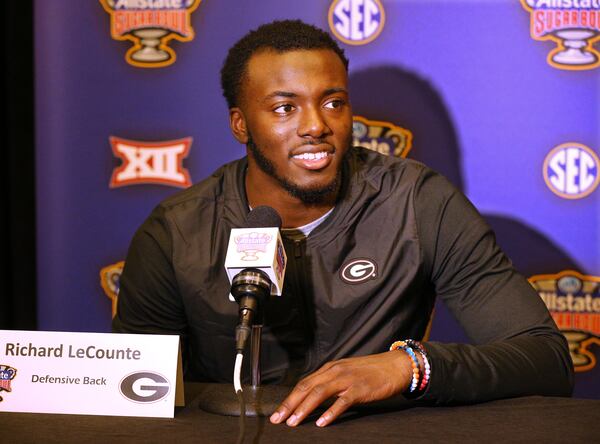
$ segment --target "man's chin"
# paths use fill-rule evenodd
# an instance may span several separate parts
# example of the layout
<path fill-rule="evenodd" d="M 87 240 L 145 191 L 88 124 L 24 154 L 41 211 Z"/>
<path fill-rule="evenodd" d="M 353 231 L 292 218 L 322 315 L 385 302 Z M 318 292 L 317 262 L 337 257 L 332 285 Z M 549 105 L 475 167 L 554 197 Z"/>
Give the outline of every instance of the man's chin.
<path fill-rule="evenodd" d="M 302 186 L 285 181 L 282 185 L 290 195 L 300 200 L 306 204 L 317 204 L 322 203 L 334 197 L 338 189 L 338 185 L 339 181 L 337 177 L 334 180 L 326 184 L 307 186 Z"/>

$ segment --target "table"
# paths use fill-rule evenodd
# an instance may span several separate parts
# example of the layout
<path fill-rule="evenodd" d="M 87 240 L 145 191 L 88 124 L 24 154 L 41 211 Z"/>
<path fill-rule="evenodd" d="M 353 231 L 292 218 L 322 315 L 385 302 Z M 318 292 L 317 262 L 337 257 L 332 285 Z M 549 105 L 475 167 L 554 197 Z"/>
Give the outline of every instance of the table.
<path fill-rule="evenodd" d="M 589 443 L 600 442 L 600 400 L 593 400 L 535 396 L 494 401 L 475 405 L 446 407 L 414 407 L 392 411 L 365 409 L 348 413 L 334 424 L 322 429 L 314 425 L 315 418 L 295 428 L 270 424 L 267 418 L 246 418 L 245 443 L 274 443 L 279 444 L 308 443 L 365 443 L 466 442 L 489 443 L 493 442 L 556 443 Z M 198 397 L 202 390 L 202 384 L 186 384 L 186 407 L 177 409 L 174 419 L 166 419 L 19 413 L 0 412 L 0 443 L 166 443 L 235 443 L 239 432 L 239 418 L 216 415 L 198 409 Z"/>

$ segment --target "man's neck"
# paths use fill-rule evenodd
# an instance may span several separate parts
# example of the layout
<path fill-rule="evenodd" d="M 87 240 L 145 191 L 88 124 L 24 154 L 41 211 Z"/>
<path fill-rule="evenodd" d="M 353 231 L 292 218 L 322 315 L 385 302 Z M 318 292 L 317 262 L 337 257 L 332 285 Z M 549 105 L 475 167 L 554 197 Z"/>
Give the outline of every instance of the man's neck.
<path fill-rule="evenodd" d="M 278 212 L 282 219 L 282 228 L 296 228 L 307 224 L 321 217 L 335 205 L 337 191 L 326 197 L 320 203 L 306 203 L 290 194 L 285 190 L 278 186 L 268 187 L 261 187 L 253 181 L 248 171 L 245 181 L 246 194 L 250 207 L 254 208 L 261 205 L 266 205 L 272 207 Z"/>

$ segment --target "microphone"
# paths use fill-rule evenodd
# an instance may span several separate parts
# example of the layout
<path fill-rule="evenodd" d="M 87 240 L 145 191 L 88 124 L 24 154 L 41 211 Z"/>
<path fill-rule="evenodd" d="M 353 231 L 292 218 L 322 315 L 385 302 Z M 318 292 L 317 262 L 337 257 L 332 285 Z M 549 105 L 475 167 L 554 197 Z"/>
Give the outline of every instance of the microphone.
<path fill-rule="evenodd" d="M 252 210 L 247 217 L 245 228 L 235 228 L 231 230 L 225 264 L 226 271 L 231 284 L 231 291 L 230 298 L 234 299 L 239 305 L 239 322 L 236 328 L 236 351 L 241 354 L 250 335 L 254 317 L 260 306 L 265 303 L 269 295 L 281 296 L 283 287 L 283 280 L 287 259 L 279 231 L 281 224 L 281 219 L 279 215 L 273 208 L 266 206 L 259 206 Z"/>

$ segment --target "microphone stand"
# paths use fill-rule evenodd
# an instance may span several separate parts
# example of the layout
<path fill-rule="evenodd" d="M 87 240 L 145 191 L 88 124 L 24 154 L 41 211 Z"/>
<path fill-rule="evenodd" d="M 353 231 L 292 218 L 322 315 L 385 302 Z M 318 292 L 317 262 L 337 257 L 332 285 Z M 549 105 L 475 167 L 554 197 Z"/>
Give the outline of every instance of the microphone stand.
<path fill-rule="evenodd" d="M 252 324 L 250 341 L 251 375 L 251 385 L 243 387 L 242 393 L 245 401 L 245 415 L 249 417 L 259 417 L 270 416 L 289 393 L 290 387 L 274 385 L 261 386 L 261 376 L 260 361 L 262 329 L 262 314 L 259 309 L 255 316 L 261 322 Z M 241 416 L 239 401 L 231 383 L 204 383 L 198 398 L 200 408 L 208 412 L 228 416 Z"/>
<path fill-rule="evenodd" d="M 256 324 L 252 326 L 251 343 L 251 358 L 252 380 L 252 388 L 255 389 L 259 387 L 261 383 L 260 362 L 261 341 L 262 329 L 262 324 Z"/>

